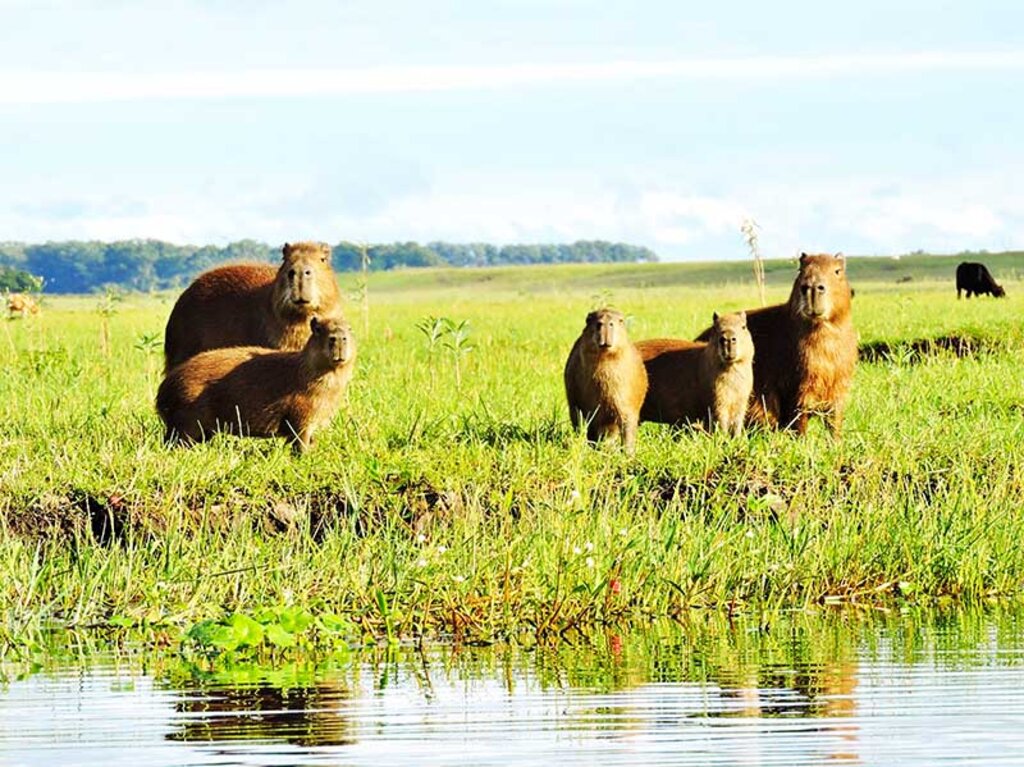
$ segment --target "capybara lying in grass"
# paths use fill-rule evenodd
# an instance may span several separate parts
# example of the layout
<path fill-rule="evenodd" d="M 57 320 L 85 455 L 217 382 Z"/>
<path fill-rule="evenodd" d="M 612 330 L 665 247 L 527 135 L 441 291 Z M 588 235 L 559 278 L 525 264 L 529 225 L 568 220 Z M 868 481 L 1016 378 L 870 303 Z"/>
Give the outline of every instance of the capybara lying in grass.
<path fill-rule="evenodd" d="M 754 348 L 744 312 L 714 316 L 710 341 L 706 343 L 675 339 L 652 339 L 637 342 L 636 346 L 642 357 L 647 371 L 649 387 L 641 412 L 641 420 L 674 424 L 700 422 L 710 431 L 716 428 L 734 436 L 741 435 L 753 385 L 753 370 Z"/>
<path fill-rule="evenodd" d="M 641 408 L 648 385 L 646 372 L 640 354 L 629 340 L 623 315 L 613 309 L 602 309 L 588 314 L 584 330 L 576 341 L 566 362 L 564 378 L 572 425 L 577 431 L 585 423 L 588 437 L 591 441 L 619 436 L 627 451 L 633 453 Z"/>
<path fill-rule="evenodd" d="M 311 336 L 301 351 L 278 351 L 257 347 L 231 347 L 201 352 L 171 370 L 159 388 L 156 401 L 157 410 L 166 427 L 165 439 L 170 443 L 181 441 L 188 444 L 208 439 L 217 431 L 256 437 L 283 437 L 292 441 L 297 451 L 304 452 L 312 443 L 314 432 L 328 423 L 336 413 L 354 369 L 355 342 L 348 324 L 340 318 L 319 320 L 315 317 L 310 320 Z"/>
<path fill-rule="evenodd" d="M 273 349 L 297 350 L 303 348 L 309 337 L 309 323 L 312 316 L 340 316 L 340 297 L 331 264 L 331 248 L 324 243 L 301 242 L 283 245 L 283 263 L 276 269 L 268 264 L 241 264 L 219 267 L 199 275 L 177 300 L 168 320 L 165 336 L 165 371 L 196 354 L 210 349 L 234 346 L 261 346 Z"/>
<path fill-rule="evenodd" d="M 747 311 L 747 323 L 755 346 L 753 395 L 748 412 L 748 420 L 761 425 L 795 429 L 800 435 L 806 431 L 809 415 L 822 415 L 833 434 L 839 434 L 857 355 L 857 337 L 852 325 L 850 288 L 846 277 L 845 260 L 843 256 L 801 254 L 797 276 L 788 303 Z M 709 340 L 713 329 L 709 328 L 699 336 L 698 340 Z"/>

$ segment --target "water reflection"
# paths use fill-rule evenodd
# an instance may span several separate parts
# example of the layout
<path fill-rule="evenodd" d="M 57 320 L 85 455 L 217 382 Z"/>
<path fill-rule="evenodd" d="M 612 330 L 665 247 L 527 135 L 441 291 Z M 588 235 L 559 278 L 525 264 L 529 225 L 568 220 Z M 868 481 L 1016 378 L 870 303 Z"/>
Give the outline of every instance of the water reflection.
<path fill-rule="evenodd" d="M 439 647 L 365 650 L 350 666 L 198 667 L 171 655 L 152 660 L 142 651 L 105 656 L 80 645 L 70 658 L 55 644 L 49 667 L 0 688 L 0 764 L 274 764 L 559 764 L 845 764 L 1019 764 L 1024 748 L 1024 627 L 1017 612 L 890 616 L 796 615 L 730 622 L 715 616 L 633 632 L 610 631 L 551 646 Z"/>
<path fill-rule="evenodd" d="M 350 697 L 349 689 L 342 684 L 325 682 L 305 687 L 278 687 L 265 683 L 240 686 L 206 685 L 191 688 L 184 681 L 181 698 L 174 706 L 177 728 L 165 736 L 167 740 L 187 742 L 228 742 L 243 741 L 282 742 L 300 746 L 342 746 L 354 742 L 353 728 L 341 712 L 344 704 Z"/>

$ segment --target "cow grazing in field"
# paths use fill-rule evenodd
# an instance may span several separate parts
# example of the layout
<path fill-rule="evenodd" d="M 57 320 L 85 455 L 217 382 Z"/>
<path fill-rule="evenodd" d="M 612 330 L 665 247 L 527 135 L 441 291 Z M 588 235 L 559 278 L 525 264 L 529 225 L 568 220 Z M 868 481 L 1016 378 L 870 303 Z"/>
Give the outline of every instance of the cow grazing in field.
<path fill-rule="evenodd" d="M 956 272 L 956 283 L 958 300 L 961 298 L 961 294 L 964 290 L 968 299 L 975 295 L 986 294 L 997 298 L 1005 296 L 1005 290 L 997 284 L 985 265 L 977 262 L 963 262 L 958 265 Z"/>

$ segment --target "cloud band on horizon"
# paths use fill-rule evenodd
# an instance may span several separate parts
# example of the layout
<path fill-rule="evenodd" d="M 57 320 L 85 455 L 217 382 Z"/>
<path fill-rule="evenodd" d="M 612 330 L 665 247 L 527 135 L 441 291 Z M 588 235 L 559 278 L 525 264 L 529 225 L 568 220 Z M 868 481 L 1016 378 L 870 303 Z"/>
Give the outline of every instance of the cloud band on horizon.
<path fill-rule="evenodd" d="M 1024 70 L 1024 52 L 929 52 L 886 54 L 848 54 L 804 56 L 765 56 L 741 58 L 650 61 L 627 60 L 599 63 L 522 64 L 509 66 L 401 67 L 330 69 L 286 69 L 157 73 L 0 71 L 0 104 L 47 104 L 150 100 L 307 97 L 383 93 L 494 90 L 503 88 L 665 79 L 698 80 L 808 78 L 892 75 L 914 73 L 983 72 Z"/>

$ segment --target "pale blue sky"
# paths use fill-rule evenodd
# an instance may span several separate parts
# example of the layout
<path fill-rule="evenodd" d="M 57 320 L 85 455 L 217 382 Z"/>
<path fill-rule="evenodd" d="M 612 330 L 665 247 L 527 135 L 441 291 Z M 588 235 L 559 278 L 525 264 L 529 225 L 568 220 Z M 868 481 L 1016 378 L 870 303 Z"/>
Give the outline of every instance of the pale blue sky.
<path fill-rule="evenodd" d="M 195 244 L 243 238 L 529 242 L 603 238 L 649 245 L 666 259 L 742 257 L 739 223 L 748 215 L 759 221 L 765 254 L 785 257 L 800 249 L 867 253 L 1024 247 L 1023 150 L 1024 4 L 1009 2 L 606 2 L 168 2 L 77 2 L 0 0 L 0 25 L 6 32 L 0 54 L 0 240 L 154 237 Z"/>

